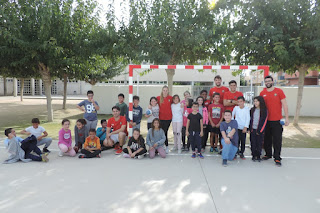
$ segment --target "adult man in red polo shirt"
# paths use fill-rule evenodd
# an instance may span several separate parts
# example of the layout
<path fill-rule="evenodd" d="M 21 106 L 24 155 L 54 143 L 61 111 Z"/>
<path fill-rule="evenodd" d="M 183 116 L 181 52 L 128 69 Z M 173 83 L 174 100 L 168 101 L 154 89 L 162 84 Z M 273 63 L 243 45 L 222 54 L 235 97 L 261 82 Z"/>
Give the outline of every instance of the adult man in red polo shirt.
<path fill-rule="evenodd" d="M 114 106 L 113 108 L 112 106 L 112 111 L 113 117 L 108 120 L 107 125 L 107 131 L 106 138 L 103 143 L 105 147 L 111 147 L 115 145 L 115 154 L 121 154 L 122 152 L 122 147 L 125 143 L 127 138 L 128 133 L 127 132 L 127 121 L 125 116 L 120 116 L 120 109 L 118 106 Z"/>
<path fill-rule="evenodd" d="M 282 90 L 279 88 L 274 87 L 273 79 L 272 76 L 266 76 L 264 81 L 266 86 L 260 94 L 264 99 L 267 107 L 268 113 L 268 119 L 265 132 L 264 143 L 264 147 L 266 154 L 262 159 L 266 160 L 272 157 L 272 145 L 274 150 L 273 155 L 275 162 L 277 166 L 281 166 L 281 156 L 280 158 L 282 143 L 282 136 L 283 128 L 279 121 L 282 119 L 282 107 L 285 115 L 285 126 L 289 126 L 288 110 L 288 106 L 286 101 L 286 97 Z"/>
<path fill-rule="evenodd" d="M 239 91 L 235 90 L 237 89 L 237 82 L 235 80 L 231 80 L 229 83 L 229 85 L 230 91 L 229 91 L 224 94 L 223 103 L 224 107 L 225 105 L 225 110 L 228 110 L 233 111 L 234 107 L 238 105 L 237 101 L 238 97 L 243 96 L 243 93 Z"/>
<path fill-rule="evenodd" d="M 222 86 L 221 85 L 222 80 L 220 75 L 217 75 L 216 77 L 215 75 L 214 82 L 216 86 L 210 89 L 209 94 L 211 102 L 212 102 L 213 98 L 212 95 L 215 93 L 219 93 L 220 95 L 220 99 L 219 103 L 223 105 L 223 100 L 225 92 L 227 92 L 230 90 L 226 87 Z"/>

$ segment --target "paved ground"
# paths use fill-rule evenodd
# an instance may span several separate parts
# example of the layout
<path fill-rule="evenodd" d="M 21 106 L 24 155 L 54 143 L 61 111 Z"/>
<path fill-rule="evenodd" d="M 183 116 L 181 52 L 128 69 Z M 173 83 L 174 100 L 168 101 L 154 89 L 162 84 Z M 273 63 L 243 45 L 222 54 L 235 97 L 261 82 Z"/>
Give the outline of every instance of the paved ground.
<path fill-rule="evenodd" d="M 247 150 L 248 159 L 231 162 L 228 167 L 222 167 L 220 156 L 206 153 L 205 159 L 192 159 L 189 154 L 180 154 L 172 153 L 165 159 L 156 158 L 152 160 L 147 158 L 141 160 L 125 159 L 112 153 L 112 150 L 104 151 L 101 159 L 82 159 L 58 156 L 56 141 L 52 146 L 49 163 L 41 163 L 37 162 L 25 163 L 21 162 L 9 165 L 0 164 L 0 212 L 33 212 L 114 212 L 118 213 L 127 212 L 133 213 L 174 212 L 201 212 L 238 213 L 255 212 L 266 213 L 270 212 L 311 213 L 320 213 L 320 172 L 319 168 L 320 158 L 320 149 L 297 149 L 289 148 L 283 149 L 283 166 L 279 168 L 270 160 L 259 163 L 252 162 L 249 158 L 249 150 Z M 0 161 L 5 160 L 5 150 L 1 143 L 0 148 Z"/>

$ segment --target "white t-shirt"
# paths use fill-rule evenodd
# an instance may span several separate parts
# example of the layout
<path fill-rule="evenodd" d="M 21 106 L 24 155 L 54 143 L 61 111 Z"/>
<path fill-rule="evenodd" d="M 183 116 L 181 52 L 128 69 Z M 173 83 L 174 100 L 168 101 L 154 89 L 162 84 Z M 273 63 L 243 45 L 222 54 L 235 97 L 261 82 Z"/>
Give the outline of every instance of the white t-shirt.
<path fill-rule="evenodd" d="M 32 126 L 29 127 L 24 130 L 31 133 L 31 135 L 33 135 L 37 137 L 37 138 L 42 135 L 42 134 L 45 130 L 42 126 L 38 126 L 38 128 L 36 129 Z"/>
<path fill-rule="evenodd" d="M 250 118 L 250 110 L 249 108 L 245 106 L 245 107 L 241 109 L 239 106 L 235 106 L 232 113 L 232 119 L 237 121 L 238 125 L 238 129 L 242 130 L 244 127 L 249 128 Z"/>
<path fill-rule="evenodd" d="M 181 108 L 181 104 L 179 103 L 177 104 L 171 104 L 172 114 L 172 122 L 183 122 L 183 114 L 184 108 Z"/>

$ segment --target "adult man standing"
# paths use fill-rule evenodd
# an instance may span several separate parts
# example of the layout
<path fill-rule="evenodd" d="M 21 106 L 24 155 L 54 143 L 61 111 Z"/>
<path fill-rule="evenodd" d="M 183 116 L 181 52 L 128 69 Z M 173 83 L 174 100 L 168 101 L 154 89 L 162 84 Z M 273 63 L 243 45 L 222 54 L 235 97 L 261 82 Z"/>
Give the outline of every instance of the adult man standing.
<path fill-rule="evenodd" d="M 220 99 L 219 103 L 223 105 L 223 102 L 224 94 L 230 90 L 226 87 L 222 86 L 221 85 L 222 80 L 220 75 L 217 75 L 216 77 L 215 75 L 214 82 L 216 86 L 210 89 L 209 94 L 211 102 L 212 102 L 213 98 L 214 97 L 212 97 L 214 93 L 219 93 L 220 95 Z"/>
<path fill-rule="evenodd" d="M 267 107 L 268 113 L 268 120 L 266 126 L 264 141 L 264 147 L 266 154 L 262 159 L 267 160 L 272 157 L 272 145 L 274 150 L 273 154 L 274 160 L 277 166 L 281 166 L 281 156 L 280 158 L 282 143 L 282 136 L 283 128 L 280 122 L 282 118 L 282 107 L 285 114 L 285 126 L 289 125 L 288 111 L 288 107 L 285 95 L 283 91 L 279 88 L 274 87 L 274 84 L 272 76 L 266 76 L 264 80 L 266 86 L 260 94 L 264 99 Z"/>
<path fill-rule="evenodd" d="M 225 110 L 230 110 L 232 112 L 234 108 L 234 107 L 238 105 L 238 101 L 237 103 L 238 97 L 244 96 L 243 95 L 243 93 L 239 91 L 235 90 L 237 89 L 237 82 L 235 80 L 231 80 L 229 83 L 229 85 L 230 91 L 226 92 L 223 99 L 223 105 L 225 106 Z"/>
<path fill-rule="evenodd" d="M 103 145 L 107 147 L 111 147 L 115 145 L 115 154 L 121 154 L 122 152 L 122 146 L 125 144 L 127 136 L 127 121 L 125 117 L 126 116 L 120 116 L 120 109 L 118 106 L 114 106 L 113 108 L 112 106 L 112 111 L 113 117 L 108 120 L 107 125 L 107 131 L 106 138 L 103 142 Z"/>

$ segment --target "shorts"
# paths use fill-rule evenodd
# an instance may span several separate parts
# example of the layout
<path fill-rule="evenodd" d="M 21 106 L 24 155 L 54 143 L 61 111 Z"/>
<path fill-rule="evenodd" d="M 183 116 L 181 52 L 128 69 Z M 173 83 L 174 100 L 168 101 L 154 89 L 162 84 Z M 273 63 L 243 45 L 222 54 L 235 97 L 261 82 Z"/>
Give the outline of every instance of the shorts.
<path fill-rule="evenodd" d="M 219 128 L 215 127 L 212 127 L 210 124 L 209 126 L 210 132 L 217 134 L 220 134 L 220 126 Z"/>
<path fill-rule="evenodd" d="M 120 142 L 119 141 L 119 134 L 112 134 L 110 137 L 111 140 L 115 142 L 114 143 Z M 127 135 L 125 138 L 125 142 L 127 139 Z"/>

